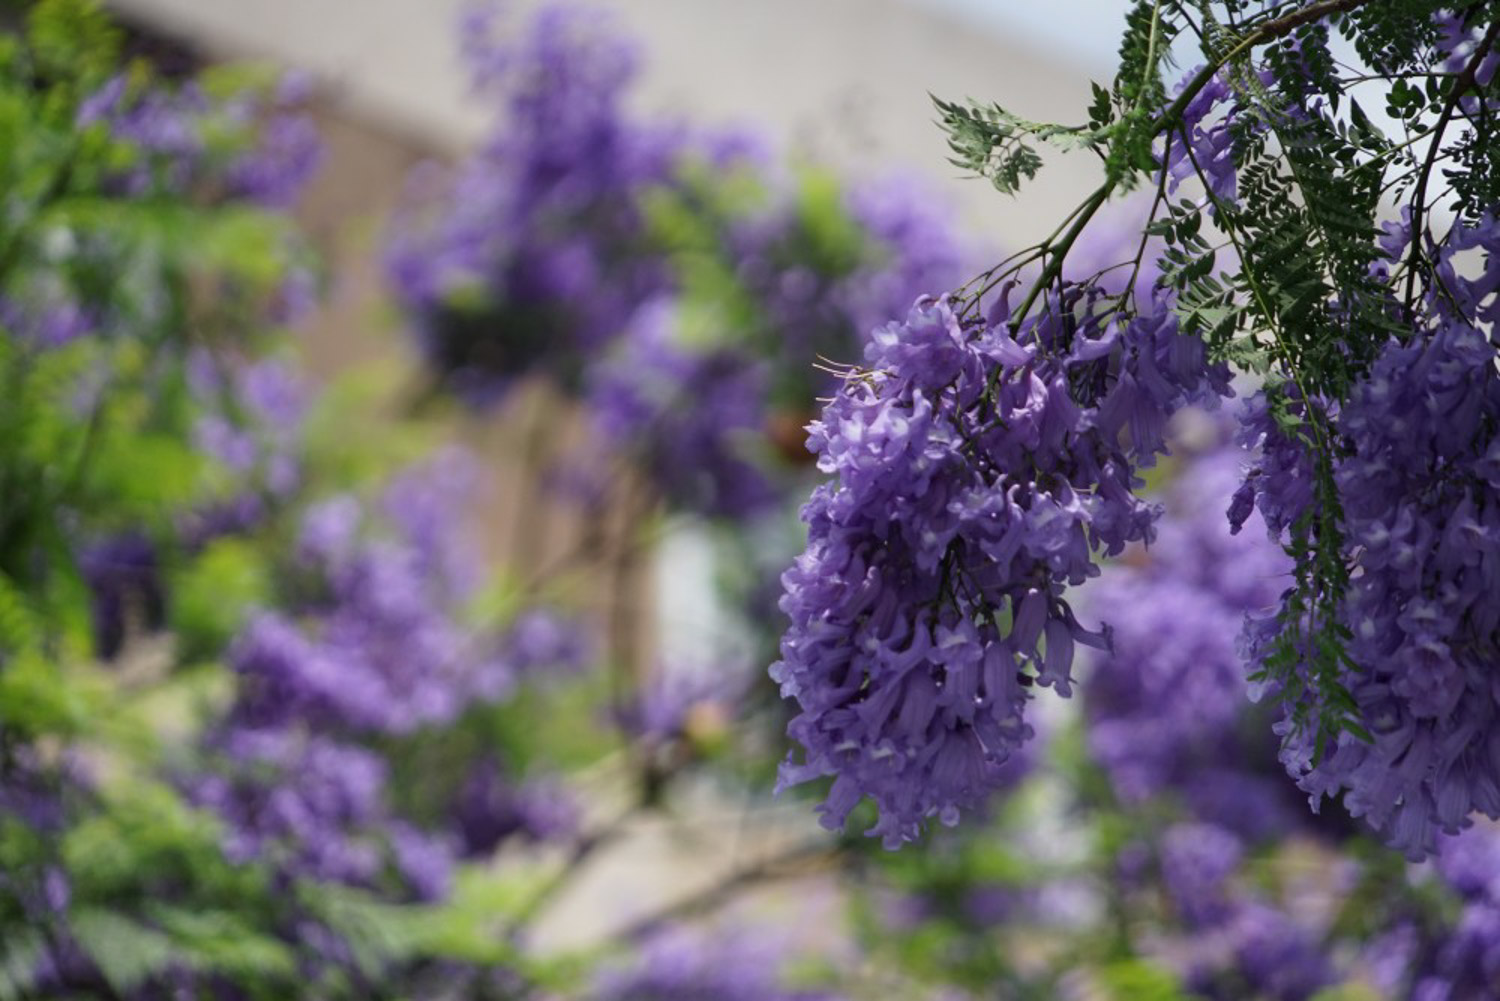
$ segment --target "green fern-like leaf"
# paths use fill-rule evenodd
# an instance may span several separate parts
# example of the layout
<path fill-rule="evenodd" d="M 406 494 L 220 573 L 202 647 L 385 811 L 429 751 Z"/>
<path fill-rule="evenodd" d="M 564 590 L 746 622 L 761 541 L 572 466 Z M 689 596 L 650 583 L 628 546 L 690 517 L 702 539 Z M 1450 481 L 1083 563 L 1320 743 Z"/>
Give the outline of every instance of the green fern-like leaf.
<path fill-rule="evenodd" d="M 46 940 L 44 934 L 36 928 L 15 927 L 6 929 L 4 941 L 0 941 L 0 1001 L 28 1001 L 36 996 L 34 992 L 36 973 L 42 966 L 42 960 L 46 952 Z"/>
<path fill-rule="evenodd" d="M 1063 152 L 1104 148 L 1119 126 L 1111 123 L 1079 127 L 1031 121 L 1013 114 L 997 104 L 952 103 L 934 97 L 933 101 L 941 116 L 940 122 L 949 135 L 950 164 L 989 180 L 1001 193 L 1012 194 L 1018 192 L 1024 180 L 1033 179 L 1042 165 L 1042 159 L 1028 141 L 1043 142 Z"/>
<path fill-rule="evenodd" d="M 253 979 L 261 982 L 293 977 L 297 971 L 294 951 L 287 943 L 253 924 L 245 914 L 229 910 L 193 909 L 171 906 L 153 906 L 148 910 L 152 921 L 169 939 L 176 954 L 187 959 L 193 968 L 223 973 L 237 979 Z"/>
<path fill-rule="evenodd" d="M 110 985 L 118 993 L 130 993 L 154 976 L 166 973 L 174 966 L 192 968 L 192 957 L 178 950 L 169 936 L 116 912 L 98 908 L 76 908 L 70 916 L 70 932 Z"/>

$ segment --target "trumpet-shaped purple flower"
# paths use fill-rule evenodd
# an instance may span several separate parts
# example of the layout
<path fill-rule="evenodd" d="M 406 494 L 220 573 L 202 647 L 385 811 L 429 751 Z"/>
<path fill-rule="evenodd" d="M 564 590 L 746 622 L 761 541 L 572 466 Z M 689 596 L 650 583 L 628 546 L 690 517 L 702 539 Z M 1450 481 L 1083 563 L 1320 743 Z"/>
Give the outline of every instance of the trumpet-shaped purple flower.
<path fill-rule="evenodd" d="M 1438 831 L 1455 833 L 1476 813 L 1500 818 L 1500 697 L 1489 680 L 1500 657 L 1500 489 L 1500 375 L 1494 364 L 1493 326 L 1500 275 L 1500 225 L 1489 219 L 1474 227 L 1459 224 L 1437 257 L 1437 272 L 1445 293 L 1432 295 L 1411 339 L 1390 343 L 1333 419 L 1340 452 L 1334 472 L 1343 506 L 1346 558 L 1354 569 L 1341 615 L 1352 663 L 1346 681 L 1370 740 L 1343 733 L 1331 753 L 1315 764 L 1305 735 L 1288 732 L 1283 761 L 1314 803 L 1342 792 L 1345 807 L 1414 859 L 1432 853 Z M 1280 531 L 1309 497 L 1303 467 L 1283 460 L 1289 449 L 1267 432 L 1263 468 L 1252 472 L 1254 498 L 1274 530 Z M 1246 634 L 1251 656 L 1263 656 L 1272 634 L 1264 621 Z M 1478 257 L 1477 270 L 1460 274 L 1459 256 Z"/>
<path fill-rule="evenodd" d="M 1234 92 L 1220 73 L 1210 79 L 1184 108 L 1182 126 L 1169 135 L 1165 160 L 1169 192 L 1174 192 L 1182 181 L 1201 173 L 1209 191 L 1219 201 L 1234 202 L 1237 190 L 1237 176 L 1233 156 L 1233 137 L 1230 127 L 1233 117 Z M 1210 120 L 1217 106 L 1230 101 L 1230 109 L 1216 119 Z M 1196 69 L 1184 77 L 1184 84 L 1198 74 Z"/>
<path fill-rule="evenodd" d="M 1199 343 L 1179 335 L 1168 311 L 1147 313 L 1123 327 L 1093 307 L 1092 293 L 1073 289 L 1012 329 L 1007 298 L 1002 294 L 987 323 L 961 319 L 945 300 L 920 299 L 904 322 L 876 331 L 867 353 L 869 372 L 851 375 L 810 431 L 810 446 L 833 481 L 817 488 L 802 514 L 809 527 L 808 549 L 784 575 L 782 607 L 792 620 L 772 675 L 803 710 L 788 727 L 807 757 L 783 766 L 782 785 L 836 775 L 822 810 L 825 825 L 839 827 L 862 795 L 874 797 L 881 817 L 873 829 L 891 848 L 915 837 L 930 816 L 950 824 L 1001 784 L 1001 766 L 1032 732 L 1022 713 L 1033 683 L 1069 694 L 1075 644 L 1103 646 L 1107 638 L 1080 625 L 1061 592 L 1097 574 L 1094 549 L 1111 554 L 1150 536 L 1156 511 L 1135 496 L 1134 469 L 1161 448 L 1166 417 L 1184 403 L 1215 400 L 1228 391 L 1223 370 L 1206 366 Z"/>

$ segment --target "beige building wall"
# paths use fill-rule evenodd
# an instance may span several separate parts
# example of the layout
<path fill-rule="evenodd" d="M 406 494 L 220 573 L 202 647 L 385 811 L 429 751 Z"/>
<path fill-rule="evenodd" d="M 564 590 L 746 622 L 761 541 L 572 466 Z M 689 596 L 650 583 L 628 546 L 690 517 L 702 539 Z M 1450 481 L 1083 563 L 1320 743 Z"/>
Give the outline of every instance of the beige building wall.
<path fill-rule="evenodd" d="M 1078 120 L 1089 99 L 1087 75 L 1050 51 L 958 19 L 955 14 L 905 0 L 596 0 L 597 6 L 613 9 L 644 48 L 643 78 L 637 94 L 642 107 L 711 122 L 742 122 L 765 130 L 785 147 L 846 167 L 910 168 L 926 173 L 959 204 L 981 235 L 997 246 L 1015 247 L 1050 232 L 1049 222 L 1076 203 L 1097 179 L 1097 163 L 1081 154 L 1055 159 L 1024 202 L 999 195 L 980 180 L 960 180 L 945 161 L 946 148 L 927 94 L 997 100 L 1032 119 Z M 432 151 L 459 151 L 471 144 L 489 123 L 485 107 L 467 98 L 467 81 L 456 57 L 456 24 L 467 0 L 113 0 L 118 11 L 187 35 L 214 55 L 270 58 L 309 70 L 321 80 L 338 111 Z M 517 13 L 536 2 L 508 0 Z M 1057 4 L 1058 18 L 1068 18 L 1068 4 Z"/>

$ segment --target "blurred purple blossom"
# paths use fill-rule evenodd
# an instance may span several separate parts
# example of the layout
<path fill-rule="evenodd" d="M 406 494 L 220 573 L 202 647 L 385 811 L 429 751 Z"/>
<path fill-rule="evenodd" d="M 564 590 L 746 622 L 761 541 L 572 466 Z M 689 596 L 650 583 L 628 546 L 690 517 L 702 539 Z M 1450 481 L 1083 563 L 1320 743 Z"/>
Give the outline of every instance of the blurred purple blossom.
<path fill-rule="evenodd" d="M 215 738 L 211 746 L 221 758 L 218 767 L 183 780 L 188 800 L 219 815 L 227 825 L 225 853 L 232 862 L 262 860 L 307 878 L 370 886 L 380 874 L 382 849 L 377 835 L 384 816 L 383 794 L 388 770 L 375 753 L 322 737 L 300 735 L 290 730 L 237 728 Z"/>
<path fill-rule="evenodd" d="M 503 841 L 514 836 L 522 836 L 536 841 L 549 842 L 570 838 L 578 832 L 581 816 L 580 806 L 559 783 L 537 778 L 518 785 L 493 756 L 485 755 L 472 763 L 451 809 L 453 820 L 461 841 L 464 857 L 486 857 Z"/>
<path fill-rule="evenodd" d="M 677 929 L 660 934 L 645 945 L 638 963 L 604 971 L 587 997 L 592 1001 L 696 1001 L 711 998 L 715 1001 L 839 1001 L 838 996 L 827 992 L 788 989 L 779 983 L 779 973 L 784 961 L 780 951 L 767 941 L 741 934 L 710 938 L 706 933 Z"/>
<path fill-rule="evenodd" d="M 1252 513 L 1252 531 L 1232 536 L 1222 516 L 1251 455 L 1231 443 L 1227 419 L 1188 410 L 1179 422 L 1186 432 L 1176 444 L 1177 471 L 1164 496 L 1165 508 L 1152 546 L 1129 553 L 1090 587 L 1083 598 L 1090 613 L 1113 625 L 1113 647 L 1107 656 L 1097 656 L 1083 694 L 1089 751 L 1108 776 L 1115 795 L 1129 807 L 1163 794 L 1180 796 L 1196 816 L 1255 841 L 1301 827 L 1310 820 L 1282 779 L 1268 720 L 1251 705 L 1236 636 L 1248 615 L 1268 615 L 1290 580 L 1292 563 Z"/>
<path fill-rule="evenodd" d="M 160 629 L 166 621 L 166 590 L 155 544 L 139 532 L 127 531 L 86 546 L 78 556 L 79 570 L 90 591 L 95 655 L 105 660 L 113 659 L 123 649 L 131 625 L 150 630 Z"/>
<path fill-rule="evenodd" d="M 195 81 L 172 90 L 164 86 L 140 89 L 123 73 L 80 102 L 76 122 L 82 128 L 102 123 L 112 138 L 135 149 L 138 160 L 112 180 L 127 196 L 141 196 L 161 191 L 178 194 L 217 182 L 228 197 L 245 199 L 269 208 L 288 208 L 316 169 L 321 157 L 321 142 L 310 118 L 292 107 L 306 99 L 306 89 L 299 83 L 281 83 L 267 95 L 250 90 L 221 99 L 210 98 Z M 237 131 L 239 142 L 227 162 L 220 153 L 226 125 Z"/>
<path fill-rule="evenodd" d="M 1181 128 L 1172 132 L 1167 140 L 1165 163 L 1168 179 L 1167 193 L 1174 194 L 1182 181 L 1201 173 L 1210 192 L 1217 201 L 1232 203 L 1236 200 L 1237 182 L 1231 126 L 1234 119 L 1236 96 L 1222 72 L 1211 78 L 1184 108 Z M 1217 106 L 1228 101 L 1230 108 L 1215 120 L 1210 120 Z M 1183 76 L 1180 88 L 1195 77 L 1202 68 L 1198 66 Z"/>
<path fill-rule="evenodd" d="M 431 168 L 414 175 L 405 206 L 394 222 L 386 257 L 387 271 L 400 303 L 412 319 L 424 358 L 446 386 L 475 403 L 493 401 L 519 376 L 542 369 L 571 382 L 581 352 L 596 348 L 621 330 L 638 305 L 662 289 L 661 263 L 641 252 L 645 223 L 639 200 L 642 190 L 667 178 L 681 141 L 677 131 L 637 125 L 625 113 L 620 100 L 634 71 L 634 55 L 600 14 L 579 9 L 548 6 L 537 13 L 520 39 L 505 43 L 494 38 L 495 14 L 475 11 L 464 22 L 465 53 L 478 90 L 499 100 L 496 128 L 482 150 L 444 180 Z"/>
<path fill-rule="evenodd" d="M 696 350 L 679 345 L 674 336 L 674 303 L 660 299 L 639 312 L 625 332 L 610 359 L 590 373 L 589 402 L 599 428 L 609 439 L 635 448 L 648 474 L 667 500 L 675 506 L 711 515 L 743 518 L 769 506 L 778 497 L 767 474 L 763 437 L 766 415 L 766 364 L 732 348 Z"/>
<path fill-rule="evenodd" d="M 537 607 L 524 610 L 511 622 L 501 641 L 499 660 L 519 677 L 542 680 L 548 677 L 574 675 L 582 671 L 589 662 L 592 651 L 589 635 L 583 623 L 545 608 Z"/>
<path fill-rule="evenodd" d="M 0 326 L 23 342 L 42 349 L 62 347 L 96 330 L 99 324 L 91 312 L 70 297 L 57 292 L 43 293 L 36 290 L 14 291 L 0 297 Z"/>

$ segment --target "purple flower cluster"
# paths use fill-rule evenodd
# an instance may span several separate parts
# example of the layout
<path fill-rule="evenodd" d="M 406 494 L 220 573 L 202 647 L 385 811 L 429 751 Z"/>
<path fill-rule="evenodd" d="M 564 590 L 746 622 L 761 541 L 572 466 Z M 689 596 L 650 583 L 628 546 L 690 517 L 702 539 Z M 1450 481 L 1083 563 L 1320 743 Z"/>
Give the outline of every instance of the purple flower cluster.
<path fill-rule="evenodd" d="M 714 516 L 745 517 L 766 510 L 784 493 L 787 459 L 805 456 L 797 444 L 777 440 L 777 423 L 787 416 L 795 427 L 812 412 L 815 398 L 835 387 L 817 367 L 820 359 L 859 357 L 871 330 L 902 314 L 923 289 L 947 287 L 959 279 L 961 247 L 946 217 L 935 208 L 929 191 L 909 179 L 887 178 L 831 195 L 810 181 L 797 197 L 779 197 L 771 207 L 724 221 L 717 254 L 742 303 L 713 302 L 720 323 L 705 343 L 691 343 L 677 328 L 694 303 L 692 290 L 647 304 L 627 328 L 611 358 L 591 372 L 589 402 L 607 436 L 635 450 L 668 502 L 681 509 Z M 808 219 L 819 212 L 828 216 L 817 226 Z"/>
<path fill-rule="evenodd" d="M 510 695 L 523 676 L 575 668 L 586 654 L 573 631 L 554 614 L 537 608 L 522 613 L 502 635 L 467 624 L 458 613 L 479 582 L 480 569 L 472 542 L 461 529 L 478 472 L 466 454 L 449 448 L 389 482 L 375 511 L 350 495 L 339 495 L 307 507 L 295 540 L 293 594 L 301 596 L 287 610 L 262 612 L 244 627 L 228 654 L 239 681 L 233 703 L 205 738 L 206 766 L 182 780 L 191 800 L 220 814 L 230 829 L 226 852 L 233 861 L 261 860 L 299 878 L 399 890 L 408 898 L 429 901 L 445 898 L 456 858 L 485 856 L 507 837 L 522 836 L 544 841 L 573 836 L 578 826 L 578 809 L 562 787 L 541 777 L 518 783 L 494 757 L 464 758 L 429 827 L 419 827 L 395 807 L 392 747 L 449 733 L 472 707 L 496 704 Z"/>
<path fill-rule="evenodd" d="M 205 772 L 187 783 L 190 802 L 217 813 L 227 826 L 226 857 L 237 864 L 261 859 L 315 880 L 368 886 L 377 880 L 387 859 L 381 836 L 390 822 L 385 796 L 387 769 L 381 757 L 363 748 L 292 729 L 270 728 L 260 729 L 236 728 L 213 741 L 213 751 L 222 758 L 222 770 Z"/>
<path fill-rule="evenodd" d="M 488 642 L 475 638 L 454 616 L 455 602 L 467 593 L 468 553 L 450 533 L 431 531 L 456 515 L 457 498 L 445 491 L 444 456 L 397 479 L 385 493 L 388 520 L 399 530 L 393 538 L 361 538 L 360 506 L 340 497 L 310 508 L 304 520 L 299 552 L 319 560 L 310 568 L 327 595 L 298 615 L 264 611 L 238 637 L 230 656 L 243 681 L 233 718 L 253 726 L 279 725 L 289 717 L 360 733 L 409 734 L 422 727 L 450 723 L 474 697 L 501 695 L 508 686 L 509 669 L 498 660 Z"/>
<path fill-rule="evenodd" d="M 1454 1001 L 1491 996 L 1500 977 L 1500 838 L 1493 827 L 1475 827 L 1456 836 L 1440 836 L 1432 867 L 1410 867 L 1405 878 L 1391 879 L 1391 871 L 1378 865 L 1366 869 L 1347 855 L 1325 859 L 1329 870 L 1313 881 L 1303 872 L 1278 888 L 1265 876 L 1275 871 L 1274 863 L 1258 870 L 1246 844 L 1232 832 L 1211 824 L 1182 822 L 1163 830 L 1153 849 L 1171 931 L 1150 949 L 1179 971 L 1194 996 L 1229 999 L 1249 996 L 1302 1001 L 1331 986 L 1361 984 L 1383 997 L 1403 997 L 1423 1001 Z"/>
<path fill-rule="evenodd" d="M 321 161 L 322 147 L 311 118 L 299 110 L 309 96 L 306 78 L 290 73 L 268 95 L 248 90 L 223 99 L 212 98 L 195 81 L 175 90 L 160 86 L 139 88 L 126 73 L 115 77 L 79 105 L 76 120 L 80 129 L 102 123 L 112 138 L 133 150 L 137 161 L 112 180 L 123 195 L 177 194 L 214 185 L 219 196 L 247 200 L 268 208 L 285 208 L 294 201 Z M 248 142 L 225 145 L 225 135 L 242 135 Z"/>
<path fill-rule="evenodd" d="M 133 630 L 154 631 L 165 626 L 169 597 L 162 552 L 195 551 L 223 535 L 243 533 L 266 521 L 271 501 L 286 501 L 301 482 L 299 450 L 307 387 L 292 368 L 279 358 L 227 366 L 221 370 L 201 354 L 189 364 L 189 382 L 201 410 L 192 429 L 197 450 L 218 462 L 227 484 L 216 496 L 177 514 L 168 546 L 138 527 L 90 538 L 86 535 L 75 543 L 77 567 L 91 594 L 95 655 L 108 661 L 120 654 Z"/>
<path fill-rule="evenodd" d="M 160 629 L 166 621 L 166 598 L 156 546 L 139 531 L 126 531 L 84 548 L 77 559 L 80 573 L 90 592 L 95 655 L 104 660 L 110 660 L 120 654 L 132 625 L 152 630 Z"/>
<path fill-rule="evenodd" d="M 232 101 L 226 110 L 231 119 L 247 124 L 258 119 L 263 122 L 254 147 L 236 154 L 224 167 L 224 183 L 228 194 L 273 209 L 291 208 L 322 161 L 323 147 L 311 116 L 296 110 L 306 105 L 311 96 L 311 80 L 304 74 L 292 72 L 281 77 L 267 101 L 254 100 L 244 94 Z"/>
<path fill-rule="evenodd" d="M 517 677 L 531 679 L 577 675 L 588 665 L 592 648 L 587 633 L 578 622 L 546 608 L 535 607 L 523 611 L 510 623 L 501 641 L 500 658 Z"/>
<path fill-rule="evenodd" d="M 1500 834 L 1492 827 L 1466 829 L 1461 835 L 1441 837 L 1434 864 L 1443 883 L 1459 897 L 1460 905 L 1456 919 L 1432 940 L 1424 951 L 1411 996 L 1416 1001 L 1457 1001 L 1462 998 L 1488 996 L 1500 982 L 1500 863 Z"/>
<path fill-rule="evenodd" d="M 1444 12 L 1435 17 L 1438 34 L 1435 51 L 1442 56 L 1442 68 L 1445 73 L 1461 74 L 1478 49 L 1487 25 L 1481 16 Z M 1478 86 L 1459 97 L 1458 106 L 1470 120 L 1475 120 L 1484 114 L 1494 112 L 1497 103 L 1493 96 L 1487 96 L 1485 92 L 1500 69 L 1500 52 L 1491 47 L 1475 68 L 1475 82 Z"/>
<path fill-rule="evenodd" d="M 763 452 L 768 390 L 767 367 L 733 346 L 706 350 L 684 346 L 675 334 L 676 304 L 663 298 L 638 313 L 608 359 L 590 371 L 589 401 L 596 425 L 612 441 L 632 447 L 655 487 L 676 508 L 722 517 L 743 517 L 767 508 L 777 497 Z"/>
<path fill-rule="evenodd" d="M 190 197 L 214 202 L 237 201 L 273 209 L 288 208 L 318 166 L 322 147 L 310 118 L 299 110 L 308 97 L 304 81 L 292 74 L 268 92 L 251 88 L 223 98 L 211 98 L 195 81 L 176 89 L 122 72 L 80 102 L 74 119 L 79 129 L 101 128 L 121 147 L 110 154 L 102 193 L 127 199 Z M 168 323 L 155 281 L 130 281 L 109 290 L 108 302 L 90 280 L 80 281 L 77 272 L 114 271 L 121 265 L 112 257 L 129 251 L 115 239 L 78 239 L 79 232 L 53 226 L 43 246 L 27 247 L 6 273 L 0 292 L 0 326 L 20 343 L 35 349 L 57 349 L 89 335 L 158 337 Z M 283 289 L 281 311 L 289 313 L 298 282 L 306 283 L 300 274 Z M 127 219 L 115 237 L 129 233 Z"/>
<path fill-rule="evenodd" d="M 1325 930 L 1260 897 L 1253 891 L 1238 885 L 1244 848 L 1237 835 L 1210 824 L 1180 824 L 1169 829 L 1163 834 L 1158 854 L 1166 896 L 1187 937 L 1187 954 L 1178 957 L 1185 986 L 1197 997 L 1230 999 L 1250 996 L 1278 1001 L 1304 1001 L 1343 978 L 1321 943 Z"/>
<path fill-rule="evenodd" d="M 1342 792 L 1345 807 L 1414 859 L 1432 853 L 1438 831 L 1457 833 L 1475 812 L 1500 818 L 1500 700 L 1489 678 L 1500 655 L 1500 374 L 1495 367 L 1494 329 L 1500 274 L 1500 224 L 1488 220 L 1472 228 L 1459 225 L 1436 255 L 1438 291 L 1429 296 L 1421 322 L 1408 340 L 1391 342 L 1333 419 L 1341 450 L 1334 474 L 1342 502 L 1346 557 L 1354 570 L 1341 614 L 1352 662 L 1346 682 L 1371 741 L 1343 733 L 1331 753 L 1314 764 L 1307 736 L 1288 732 L 1283 760 L 1314 803 Z M 1311 499 L 1304 468 L 1288 461 L 1289 447 L 1270 430 L 1264 436 L 1265 458 L 1246 489 L 1277 532 Z M 1263 622 L 1247 632 L 1247 646 L 1257 658 L 1269 647 L 1269 625 Z"/>
<path fill-rule="evenodd" d="M 1214 200 L 1231 203 L 1236 199 L 1237 185 L 1232 130 L 1234 92 L 1221 73 L 1211 78 L 1185 106 L 1181 128 L 1173 131 L 1167 141 L 1165 163 L 1169 193 L 1174 193 L 1182 182 L 1201 173 Z M 1212 120 L 1215 108 L 1230 101 L 1230 111 Z M 1184 75 L 1183 86 L 1200 72 L 1201 68 Z"/>
<path fill-rule="evenodd" d="M 851 183 L 842 200 L 846 212 L 860 234 L 860 242 L 870 248 L 870 256 L 843 277 L 830 296 L 847 315 L 847 325 L 862 343 L 868 333 L 901 316 L 924 290 L 954 287 L 963 275 L 971 253 L 939 195 L 919 178 L 891 175 Z"/>
<path fill-rule="evenodd" d="M 1291 431 L 1282 427 L 1273 408 L 1273 398 L 1263 389 L 1248 398 L 1239 416 L 1240 428 L 1237 438 L 1239 445 L 1257 454 L 1228 505 L 1227 514 L 1231 532 L 1238 534 L 1253 515 L 1258 514 L 1273 538 L 1282 538 L 1314 503 L 1314 474 L 1313 457 L 1303 442 Z M 1276 400 L 1285 401 L 1286 411 L 1284 418 L 1299 427 L 1310 418 L 1327 422 L 1330 408 L 1319 400 L 1310 411 L 1294 384 L 1282 387 Z"/>
<path fill-rule="evenodd" d="M 205 138 L 200 132 L 199 124 L 210 111 L 211 103 L 200 87 L 193 84 L 176 91 L 160 88 L 143 91 L 133 90 L 125 73 L 115 77 L 79 105 L 76 122 L 81 129 L 103 122 L 112 137 L 137 149 L 144 161 L 116 180 L 125 194 L 143 195 L 160 185 L 169 190 L 187 190 L 192 179 L 193 170 L 204 154 Z"/>
<path fill-rule="evenodd" d="M 491 12 L 474 13 L 465 26 L 466 50 L 479 89 L 503 102 L 493 136 L 450 180 L 418 175 L 387 251 L 387 269 L 397 297 L 412 320 L 425 359 L 444 387 L 477 404 L 496 400 L 518 377 L 541 371 L 570 391 L 581 387 L 608 447 L 627 450 L 672 507 L 712 516 L 743 517 L 764 510 L 780 496 L 785 471 L 767 432 L 784 412 L 800 425 L 828 380 L 814 370 L 818 357 L 857 358 L 867 331 L 901 313 L 922 289 L 946 287 L 960 278 L 959 248 L 948 223 L 919 185 L 890 179 L 841 190 L 821 173 L 798 190 L 780 178 L 767 182 L 767 198 L 750 208 L 725 208 L 717 192 L 699 190 L 733 168 L 761 178 L 767 171 L 755 143 L 738 133 L 708 134 L 628 116 L 621 100 L 634 74 L 634 55 L 601 16 L 555 5 L 540 10 L 522 38 L 498 44 Z M 694 236 L 683 237 L 652 214 L 663 197 L 693 214 Z M 713 317 L 689 336 L 679 329 L 685 315 Z M 694 276 L 707 268 L 723 280 L 706 293 Z"/>
<path fill-rule="evenodd" d="M 192 431 L 196 449 L 220 463 L 236 482 L 242 495 L 228 502 L 228 507 L 263 505 L 263 498 L 288 498 L 301 483 L 299 452 L 310 387 L 289 361 L 274 357 L 252 362 L 222 362 L 199 353 L 190 362 L 189 377 L 195 395 L 205 406 Z"/>
<path fill-rule="evenodd" d="M 21 734 L 13 730 L 4 735 L 3 753 L 0 757 L 0 820 L 19 822 L 34 831 L 52 836 L 64 828 L 65 812 L 60 792 L 69 785 L 81 784 L 81 772 L 71 760 L 65 760 L 60 768 L 49 768 L 46 759 L 34 747 L 16 740 Z"/>
<path fill-rule="evenodd" d="M 821 991 L 787 989 L 779 984 L 781 957 L 767 943 L 738 937 L 716 941 L 700 933 L 678 930 L 659 935 L 644 946 L 641 958 L 635 966 L 605 971 L 587 996 L 592 1001 L 695 1001 L 712 998 L 716 1001 L 840 1001 L 836 995 Z"/>
<path fill-rule="evenodd" d="M 517 836 L 544 842 L 570 837 L 578 832 L 581 820 L 578 804 L 556 782 L 535 778 L 517 786 L 493 756 L 485 756 L 472 763 L 454 802 L 452 813 L 464 857 L 487 857 L 502 841 Z"/>
<path fill-rule="evenodd" d="M 46 287 L 40 282 L 23 283 L 0 296 L 0 327 L 23 344 L 42 349 L 62 347 L 92 332 L 97 328 L 97 321 L 86 308 L 70 295 L 54 287 Z"/>
<path fill-rule="evenodd" d="M 1153 544 L 1108 567 L 1084 597 L 1090 613 L 1113 625 L 1111 653 L 1095 660 L 1084 694 L 1088 746 L 1122 804 L 1133 806 L 1165 794 L 1180 795 L 1196 816 L 1257 840 L 1295 828 L 1305 815 L 1276 764 L 1274 738 L 1250 710 L 1244 668 L 1235 640 L 1246 616 L 1272 610 L 1290 578 L 1292 563 L 1254 517 L 1258 531 L 1230 536 L 1221 514 L 1240 480 L 1245 453 L 1228 442 L 1228 427 L 1208 415 L 1185 410 L 1173 451 L 1181 464 L 1164 498 L 1166 507 Z"/>
<path fill-rule="evenodd" d="M 626 117 L 621 98 L 636 69 L 633 51 L 616 38 L 606 18 L 577 8 L 547 7 L 539 12 L 522 38 L 507 46 L 496 42 L 490 12 L 475 12 L 465 24 L 466 53 L 479 91 L 503 98 L 502 110 L 490 140 L 448 180 L 429 172 L 414 176 L 408 203 L 395 220 L 385 265 L 398 299 L 413 321 L 425 361 L 449 388 L 476 402 L 493 400 L 518 376 L 544 369 L 566 382 L 574 381 L 580 355 L 619 334 L 638 306 L 659 292 L 665 282 L 660 260 L 643 252 L 646 224 L 639 198 L 646 188 L 667 181 L 683 141 L 679 132 L 643 127 Z"/>
<path fill-rule="evenodd" d="M 905 314 L 913 300 L 928 290 L 954 287 L 962 278 L 968 249 L 958 235 L 940 196 L 917 177 L 893 175 L 845 184 L 819 172 L 809 172 L 796 184 L 783 183 L 767 206 L 725 221 L 722 239 L 726 267 L 745 294 L 755 315 L 744 331 L 727 335 L 772 362 L 777 403 L 800 410 L 812 407 L 812 398 L 828 388 L 828 379 L 813 368 L 819 358 L 837 360 L 858 357 L 871 331 Z"/>
<path fill-rule="evenodd" d="M 834 481 L 817 488 L 802 514 L 809 527 L 808 549 L 784 575 L 782 608 L 792 619 L 772 675 L 802 708 L 788 729 L 806 751 L 805 762 L 783 765 L 783 786 L 830 774 L 837 777 L 821 810 L 825 826 L 840 827 L 861 796 L 873 796 L 881 815 L 873 830 L 892 848 L 915 837 L 930 816 L 951 824 L 998 786 L 1004 761 L 1032 733 L 1022 714 L 1033 682 L 1070 693 L 1074 644 L 1105 646 L 1106 639 L 1080 625 L 1061 592 L 1097 574 L 1093 550 L 1117 555 L 1130 542 L 1150 539 L 1156 510 L 1135 496 L 1135 470 L 1162 449 L 1167 417 L 1187 402 L 1212 403 L 1228 392 L 1226 371 L 1206 363 L 1201 342 L 1180 334 L 1164 303 L 1122 325 L 1084 288 L 1072 287 L 1014 326 L 1004 291 L 985 322 L 961 319 L 946 300 L 919 299 L 906 320 L 877 331 L 867 352 L 868 372 L 853 374 L 811 429 L 810 446 Z"/>
<path fill-rule="evenodd" d="M 423 832 L 400 818 L 389 804 L 386 760 L 370 748 L 427 728 L 450 725 L 473 702 L 492 700 L 510 691 L 513 674 L 498 655 L 498 643 L 458 621 L 454 610 L 476 582 L 471 550 L 454 530 L 472 470 L 462 455 L 444 453 L 392 481 L 383 495 L 384 521 L 394 531 L 375 537 L 362 506 L 351 497 L 336 497 L 307 509 L 296 552 L 314 596 L 292 612 L 261 612 L 238 636 L 229 654 L 239 680 L 235 701 L 206 739 L 212 766 L 184 782 L 194 802 L 211 808 L 227 821 L 231 832 L 227 850 L 232 859 L 266 859 L 306 878 L 375 886 L 387 872 L 399 876 L 408 893 L 421 900 L 444 897 L 458 837 Z"/>

